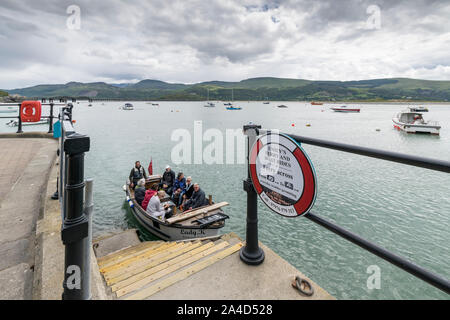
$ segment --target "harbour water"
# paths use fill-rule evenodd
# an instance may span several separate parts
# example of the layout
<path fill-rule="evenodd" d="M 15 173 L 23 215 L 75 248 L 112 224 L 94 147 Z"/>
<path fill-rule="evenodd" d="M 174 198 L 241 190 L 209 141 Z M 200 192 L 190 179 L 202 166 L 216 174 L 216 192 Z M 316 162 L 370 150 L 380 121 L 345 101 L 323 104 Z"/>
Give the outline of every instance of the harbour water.
<path fill-rule="evenodd" d="M 216 201 L 226 201 L 231 204 L 224 210 L 230 217 L 223 232 L 233 231 L 245 239 L 246 195 L 242 188 L 242 181 L 246 176 L 246 166 L 242 164 L 186 164 L 176 165 L 171 162 L 171 151 L 177 143 L 171 140 L 172 133 L 179 128 L 187 129 L 193 137 L 194 121 L 202 121 L 203 130 L 218 129 L 225 136 L 226 129 L 241 129 L 244 124 L 251 122 L 289 133 L 450 161 L 450 105 L 431 105 L 425 119 L 441 121 L 441 136 L 411 135 L 394 130 L 391 119 L 394 114 L 404 109 L 406 105 L 384 104 L 360 104 L 360 114 L 343 114 L 330 111 L 330 105 L 316 106 L 299 102 L 282 102 L 289 108 L 277 109 L 277 101 L 265 106 L 260 102 L 238 102 L 243 109 L 239 111 L 227 111 L 221 102 L 214 108 L 203 108 L 204 102 L 159 102 L 159 106 L 134 101 L 135 111 L 119 110 L 120 102 L 94 102 L 92 108 L 83 102 L 74 106 L 77 131 L 91 136 L 91 150 L 86 156 L 86 176 L 95 179 L 94 237 L 133 227 L 139 227 L 127 208 L 122 187 L 135 161 L 140 160 L 146 169 L 152 158 L 155 173 L 162 173 L 165 165 L 170 164 L 175 172 L 181 171 L 190 176 Z M 313 211 L 362 236 L 446 278 L 450 278 L 450 183 L 448 174 L 412 167 L 311 146 L 303 145 L 314 165 L 318 179 L 318 195 Z M 259 239 L 338 299 L 449 299 L 446 294 L 303 218 L 287 219 L 269 211 L 260 201 L 259 206 Z M 378 266 L 381 273 L 381 289 L 368 289 L 367 280 L 371 274 L 366 271 L 373 265 Z M 16 128 L 10 128 L 4 125 L 8 120 L 1 119 L 0 132 L 15 132 Z M 23 131 L 45 130 L 45 126 L 27 127 Z"/>

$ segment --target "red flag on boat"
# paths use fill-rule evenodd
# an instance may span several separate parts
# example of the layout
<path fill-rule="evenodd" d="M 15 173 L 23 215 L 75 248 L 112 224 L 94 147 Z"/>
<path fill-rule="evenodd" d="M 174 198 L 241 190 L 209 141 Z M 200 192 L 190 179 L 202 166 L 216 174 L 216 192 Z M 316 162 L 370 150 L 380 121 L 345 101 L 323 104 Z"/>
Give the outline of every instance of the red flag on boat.
<path fill-rule="evenodd" d="M 152 158 L 148 167 L 148 171 L 149 175 L 153 175 L 153 169 Z"/>

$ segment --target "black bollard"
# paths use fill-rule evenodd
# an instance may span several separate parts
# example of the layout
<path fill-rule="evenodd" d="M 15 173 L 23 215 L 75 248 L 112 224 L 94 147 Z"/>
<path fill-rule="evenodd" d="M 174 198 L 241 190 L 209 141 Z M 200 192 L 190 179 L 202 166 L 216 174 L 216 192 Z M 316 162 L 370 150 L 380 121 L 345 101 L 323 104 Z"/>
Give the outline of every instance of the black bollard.
<path fill-rule="evenodd" d="M 62 240 L 65 247 L 65 270 L 63 286 L 64 290 L 63 296 L 63 300 L 87 300 L 90 296 L 90 288 L 83 287 L 84 282 L 83 280 L 90 271 L 90 265 L 86 263 L 85 254 L 86 247 L 85 240 L 88 236 L 89 224 L 83 209 L 84 205 L 84 158 L 85 152 L 89 151 L 90 145 L 89 137 L 75 133 L 67 137 L 64 143 L 64 152 L 67 156 L 67 161 L 64 166 L 67 166 L 67 177 L 64 188 L 64 200 L 62 234 Z"/>
<path fill-rule="evenodd" d="M 264 261 L 265 255 L 263 250 L 259 247 L 258 238 L 258 222 L 257 199 L 257 194 L 253 186 L 250 175 L 250 150 L 256 140 L 258 134 L 258 130 L 262 126 L 252 125 L 244 125 L 244 132 L 248 137 L 248 153 L 247 157 L 248 171 L 248 175 L 247 180 L 244 180 L 244 189 L 247 193 L 247 214 L 246 237 L 246 244 L 240 251 L 240 259 L 245 263 L 249 265 L 259 265 Z"/>

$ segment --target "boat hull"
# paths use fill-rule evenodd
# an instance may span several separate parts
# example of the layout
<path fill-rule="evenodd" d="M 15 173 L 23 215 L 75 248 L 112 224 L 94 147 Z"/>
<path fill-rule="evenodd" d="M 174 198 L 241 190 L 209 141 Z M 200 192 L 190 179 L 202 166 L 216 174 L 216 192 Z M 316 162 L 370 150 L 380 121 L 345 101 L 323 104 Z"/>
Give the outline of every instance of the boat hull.
<path fill-rule="evenodd" d="M 216 237 L 220 235 L 220 229 L 223 228 L 224 224 L 220 226 L 216 227 L 201 228 L 197 227 L 183 227 L 179 225 L 168 225 L 156 218 L 149 216 L 137 203 L 134 199 L 130 197 L 128 190 L 125 192 L 133 204 L 130 208 L 135 218 L 137 219 L 141 226 L 154 235 L 159 238 L 166 241 L 175 241 L 202 238 Z"/>
<path fill-rule="evenodd" d="M 400 131 L 403 131 L 407 133 L 421 133 L 426 134 L 439 135 L 440 133 L 440 126 L 427 125 L 420 125 L 408 124 L 401 122 L 396 118 L 392 119 L 394 127 L 394 128 Z"/>
<path fill-rule="evenodd" d="M 335 108 L 331 108 L 332 110 L 336 112 L 349 113 L 359 113 L 360 111 L 360 109 L 347 109 Z"/>

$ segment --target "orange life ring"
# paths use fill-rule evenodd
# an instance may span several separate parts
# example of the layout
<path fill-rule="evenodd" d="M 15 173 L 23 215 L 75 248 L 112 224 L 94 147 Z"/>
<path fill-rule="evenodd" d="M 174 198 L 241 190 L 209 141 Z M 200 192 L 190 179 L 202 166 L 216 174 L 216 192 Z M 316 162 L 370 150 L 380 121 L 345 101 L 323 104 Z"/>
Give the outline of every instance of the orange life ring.
<path fill-rule="evenodd" d="M 42 112 L 41 102 L 37 101 L 25 101 L 21 103 L 20 111 L 20 115 L 22 122 L 39 122 L 41 118 L 41 110 Z"/>

